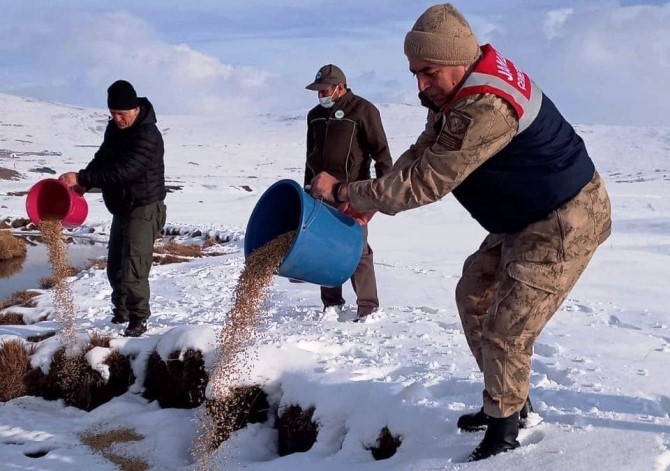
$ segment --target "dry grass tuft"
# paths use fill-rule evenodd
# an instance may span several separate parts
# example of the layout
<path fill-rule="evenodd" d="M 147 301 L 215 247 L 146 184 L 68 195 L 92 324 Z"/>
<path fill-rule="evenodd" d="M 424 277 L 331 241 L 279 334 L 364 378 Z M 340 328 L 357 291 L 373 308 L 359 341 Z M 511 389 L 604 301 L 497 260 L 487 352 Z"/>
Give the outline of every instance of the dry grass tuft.
<path fill-rule="evenodd" d="M 8 278 L 21 271 L 23 267 L 26 257 L 24 256 L 20 256 L 5 260 L 0 260 L 0 279 Z"/>
<path fill-rule="evenodd" d="M 92 370 L 85 358 L 85 353 L 67 356 L 65 346 L 57 351 L 53 358 L 49 372 L 46 376 L 43 391 L 43 398 L 51 400 L 62 398 L 66 404 L 88 411 L 93 409 L 126 392 L 135 379 L 128 358 L 117 352 L 112 352 L 103 363 L 109 366 L 110 378 L 106 384 L 99 372 Z M 36 377 L 30 379 L 39 386 L 40 379 L 38 373 L 33 373 Z M 88 351 L 95 345 L 89 345 Z"/>
<path fill-rule="evenodd" d="M 0 230 L 0 260 L 9 260 L 18 257 L 25 257 L 27 252 L 26 243 L 25 241 L 15 236 L 6 230 Z"/>
<path fill-rule="evenodd" d="M 35 307 L 34 302 L 30 300 L 36 296 L 38 296 L 40 293 L 33 291 L 25 290 L 23 291 L 17 291 L 0 301 L 0 310 L 4 309 L 11 306 Z"/>
<path fill-rule="evenodd" d="M 50 289 L 56 286 L 62 277 L 69 277 L 74 276 L 80 271 L 76 267 L 70 266 L 64 269 L 63 273 L 59 273 L 59 274 L 41 278 L 39 281 L 40 288 L 45 289 Z"/>
<path fill-rule="evenodd" d="M 89 350 L 95 347 L 99 347 L 110 348 L 110 337 L 101 334 L 97 332 L 95 332 L 89 335 Z"/>
<path fill-rule="evenodd" d="M 114 453 L 111 449 L 114 444 L 119 443 L 137 442 L 145 439 L 145 437 L 130 429 L 118 429 L 97 434 L 90 432 L 79 435 L 81 442 L 100 454 L 108 460 L 116 465 L 123 471 L 146 471 L 149 467 L 147 463 L 143 460 L 138 458 L 131 458 Z"/>
<path fill-rule="evenodd" d="M 0 325 L 25 325 L 22 314 L 8 312 L 4 314 L 0 314 Z"/>
<path fill-rule="evenodd" d="M 157 400 L 161 408 L 195 408 L 205 400 L 205 390 L 209 378 L 206 370 L 202 353 L 196 350 L 189 349 L 184 352 L 183 360 L 179 359 L 180 353 L 175 351 L 169 355 L 167 362 L 163 361 L 158 353 L 154 352 L 149 358 L 146 371 L 146 375 L 144 383 L 145 391 L 143 395 L 147 400 Z"/>
<path fill-rule="evenodd" d="M 402 443 L 402 437 L 397 435 L 393 435 L 387 427 L 383 427 L 381 431 L 376 443 L 374 446 L 366 447 L 366 449 L 370 450 L 375 460 L 382 460 L 387 459 L 393 456 Z"/>
<path fill-rule="evenodd" d="M 179 256 L 184 257 L 202 257 L 202 247 L 198 245 L 186 244 L 179 244 L 173 241 L 169 241 L 169 242 L 155 246 L 153 253 Z"/>
<path fill-rule="evenodd" d="M 25 395 L 26 391 L 24 384 L 24 378 L 29 370 L 30 366 L 29 356 L 21 340 L 15 339 L 11 339 L 0 343 L 0 402 L 4 402 Z"/>
<path fill-rule="evenodd" d="M 260 386 L 234 387 L 224 399 L 209 400 L 205 401 L 205 408 L 211 427 L 208 431 L 208 444 L 212 451 L 229 438 L 232 433 L 245 427 L 251 423 L 262 423 L 268 419 L 269 405 L 267 395 Z"/>
<path fill-rule="evenodd" d="M 165 255 L 153 255 L 153 265 L 165 265 L 175 263 L 187 262 L 191 259 L 172 255 L 169 254 Z"/>
<path fill-rule="evenodd" d="M 315 408 L 311 407 L 303 411 L 301 407 L 296 405 L 292 405 L 285 409 L 283 413 L 276 421 L 276 427 L 278 431 L 278 453 L 281 457 L 292 453 L 308 451 L 316 441 L 318 433 L 318 426 L 312 419 Z"/>
<path fill-rule="evenodd" d="M 107 266 L 107 261 L 104 259 L 90 259 L 85 269 L 105 270 Z"/>
<path fill-rule="evenodd" d="M 219 241 L 218 241 L 214 238 L 207 238 L 203 243 L 202 249 L 206 249 L 213 246 L 220 245 L 221 245 Z"/>

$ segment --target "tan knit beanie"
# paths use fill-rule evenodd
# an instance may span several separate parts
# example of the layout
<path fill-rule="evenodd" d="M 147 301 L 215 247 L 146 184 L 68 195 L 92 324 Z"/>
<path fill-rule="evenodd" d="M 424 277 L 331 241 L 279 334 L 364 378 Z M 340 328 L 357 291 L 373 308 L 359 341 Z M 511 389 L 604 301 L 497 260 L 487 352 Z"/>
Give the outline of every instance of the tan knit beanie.
<path fill-rule="evenodd" d="M 446 65 L 470 65 L 475 61 L 479 53 L 477 41 L 468 23 L 459 11 L 448 3 L 430 7 L 420 16 L 409 33 L 405 36 L 404 49 L 405 55 L 410 59 L 420 59 Z"/>

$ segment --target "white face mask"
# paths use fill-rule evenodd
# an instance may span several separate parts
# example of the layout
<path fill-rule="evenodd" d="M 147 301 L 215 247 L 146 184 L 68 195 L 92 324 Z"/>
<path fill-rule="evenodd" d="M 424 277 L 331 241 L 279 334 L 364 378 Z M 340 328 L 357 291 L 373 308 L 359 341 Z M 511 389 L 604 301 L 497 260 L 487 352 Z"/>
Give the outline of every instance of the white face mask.
<path fill-rule="evenodd" d="M 337 87 L 331 96 L 321 97 L 319 97 L 319 102 L 322 107 L 327 108 L 331 108 L 335 103 L 333 99 L 334 96 L 337 91 Z"/>

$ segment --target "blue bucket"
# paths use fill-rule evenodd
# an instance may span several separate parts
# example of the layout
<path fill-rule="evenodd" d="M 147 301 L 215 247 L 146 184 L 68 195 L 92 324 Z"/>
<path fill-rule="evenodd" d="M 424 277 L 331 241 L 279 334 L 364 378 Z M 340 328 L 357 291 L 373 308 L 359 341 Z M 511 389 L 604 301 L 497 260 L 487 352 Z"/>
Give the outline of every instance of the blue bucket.
<path fill-rule="evenodd" d="M 361 227 L 356 221 L 320 200 L 316 200 L 295 181 L 286 179 L 272 184 L 260 198 L 251 214 L 247 225 L 244 246 L 245 258 L 266 243 L 289 231 L 297 231 L 293 243 L 279 267 L 277 275 L 329 287 L 340 286 L 351 277 L 359 262 L 363 249 L 363 232 Z"/>

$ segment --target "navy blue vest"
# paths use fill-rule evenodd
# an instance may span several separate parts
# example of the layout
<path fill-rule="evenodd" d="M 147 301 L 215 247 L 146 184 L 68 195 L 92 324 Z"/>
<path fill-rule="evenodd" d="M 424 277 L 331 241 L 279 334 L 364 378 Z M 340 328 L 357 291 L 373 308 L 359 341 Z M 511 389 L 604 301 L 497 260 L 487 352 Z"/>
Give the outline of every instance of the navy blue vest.
<path fill-rule="evenodd" d="M 523 127 L 508 145 L 478 168 L 453 190 L 454 196 L 486 230 L 492 233 L 508 233 L 520 231 L 529 224 L 545 217 L 552 211 L 573 198 L 593 177 L 595 168 L 582 139 L 562 116 L 553 102 L 533 83 L 533 93 L 540 94 L 542 98 L 535 96 L 535 110 L 525 113 Z M 502 97 L 518 110 L 519 102 L 511 101 L 506 89 L 499 93 L 489 87 L 490 92 Z M 512 64 L 508 61 L 511 70 L 516 71 Z"/>

